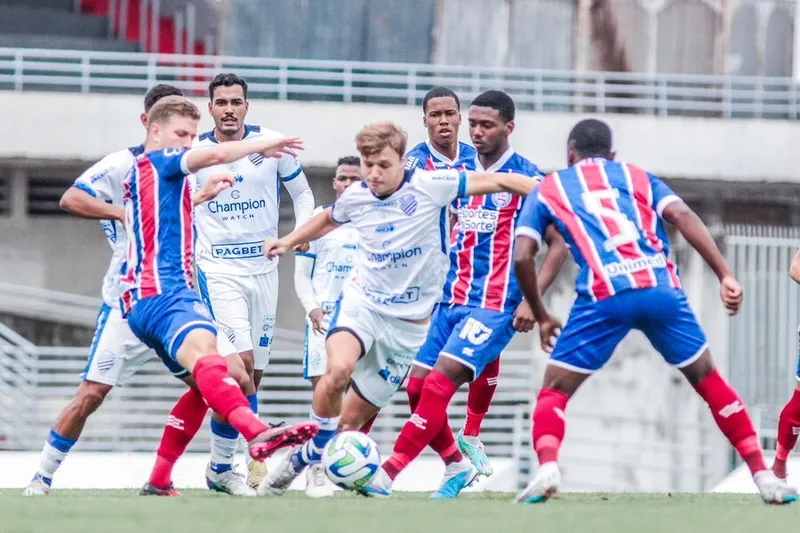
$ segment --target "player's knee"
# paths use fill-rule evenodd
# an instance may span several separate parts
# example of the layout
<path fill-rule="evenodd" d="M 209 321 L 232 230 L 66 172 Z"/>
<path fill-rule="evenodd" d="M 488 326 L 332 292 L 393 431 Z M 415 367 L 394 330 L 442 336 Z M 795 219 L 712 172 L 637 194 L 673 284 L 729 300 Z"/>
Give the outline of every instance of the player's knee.
<path fill-rule="evenodd" d="M 103 402 L 106 396 L 111 389 L 110 386 L 94 382 L 84 381 L 79 388 L 77 392 L 73 403 L 77 406 L 79 411 L 83 417 L 87 417 L 97 410 Z"/>
<path fill-rule="evenodd" d="M 348 385 L 352 376 L 353 368 L 348 365 L 342 364 L 329 364 L 326 373 L 327 382 L 337 391 L 344 392 Z"/>

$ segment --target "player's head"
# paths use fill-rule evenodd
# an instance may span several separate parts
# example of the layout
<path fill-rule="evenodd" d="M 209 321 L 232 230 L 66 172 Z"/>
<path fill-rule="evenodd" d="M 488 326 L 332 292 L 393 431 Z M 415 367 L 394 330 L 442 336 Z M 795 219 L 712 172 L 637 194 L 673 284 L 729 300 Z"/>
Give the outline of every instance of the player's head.
<path fill-rule="evenodd" d="M 338 160 L 333 181 L 333 187 L 338 197 L 350 185 L 361 180 L 361 169 L 359 156 L 345 156 Z"/>
<path fill-rule="evenodd" d="M 190 148 L 193 140 L 196 136 L 200 115 L 198 108 L 186 98 L 178 96 L 166 96 L 159 101 L 149 110 L 148 118 L 147 150 L 157 150 L 171 148 Z"/>
<path fill-rule="evenodd" d="M 404 175 L 405 154 L 407 139 L 407 133 L 392 122 L 377 122 L 366 126 L 356 135 L 356 145 L 361 157 L 362 175 L 367 185 L 373 194 L 379 197 L 384 197 L 393 193 L 401 185 Z"/>
<path fill-rule="evenodd" d="M 144 98 L 144 111 L 140 116 L 140 121 L 146 129 L 148 128 L 147 116 L 149 112 L 156 103 L 163 98 L 169 96 L 183 96 L 182 90 L 174 86 L 166 84 L 157 84 L 147 92 Z"/>
<path fill-rule="evenodd" d="M 423 99 L 423 122 L 428 131 L 429 138 L 435 145 L 446 146 L 458 141 L 458 133 L 462 120 L 460 112 L 460 100 L 454 91 L 444 87 L 435 87 L 426 93 Z"/>
<path fill-rule="evenodd" d="M 209 86 L 209 111 L 215 123 L 215 127 L 222 135 L 230 137 L 235 135 L 244 127 L 244 120 L 249 108 L 249 104 L 247 100 L 247 81 L 233 73 L 221 73 L 214 77 Z"/>
<path fill-rule="evenodd" d="M 612 149 L 612 133 L 610 128 L 605 122 L 595 119 L 586 119 L 577 123 L 573 128 L 568 136 L 567 151 L 567 155 L 568 165 L 571 166 L 584 158 L 593 157 L 597 157 L 612 160 L 615 155 Z"/>
<path fill-rule="evenodd" d="M 471 103 L 469 111 L 469 128 L 471 141 L 480 155 L 486 156 L 501 153 L 506 150 L 508 145 L 508 138 L 514 130 L 515 104 L 510 96 L 500 90 L 489 90 L 477 96 Z"/>

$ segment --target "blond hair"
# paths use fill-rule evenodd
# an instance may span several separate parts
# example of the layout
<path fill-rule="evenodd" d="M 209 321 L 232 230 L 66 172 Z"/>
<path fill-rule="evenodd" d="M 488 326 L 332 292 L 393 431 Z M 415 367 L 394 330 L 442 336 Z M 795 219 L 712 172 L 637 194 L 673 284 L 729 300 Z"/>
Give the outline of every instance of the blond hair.
<path fill-rule="evenodd" d="M 393 151 L 397 152 L 401 158 L 405 155 L 407 140 L 407 135 L 405 131 L 394 123 L 388 121 L 373 123 L 366 126 L 356 135 L 356 145 L 357 149 L 362 156 L 366 156 L 373 155 L 381 151 L 387 146 L 391 147 Z"/>
<path fill-rule="evenodd" d="M 180 96 L 166 96 L 155 103 L 148 113 L 148 124 L 167 122 L 174 115 L 191 118 L 195 120 L 200 120 L 201 116 L 197 107 L 191 102 L 185 98 Z"/>

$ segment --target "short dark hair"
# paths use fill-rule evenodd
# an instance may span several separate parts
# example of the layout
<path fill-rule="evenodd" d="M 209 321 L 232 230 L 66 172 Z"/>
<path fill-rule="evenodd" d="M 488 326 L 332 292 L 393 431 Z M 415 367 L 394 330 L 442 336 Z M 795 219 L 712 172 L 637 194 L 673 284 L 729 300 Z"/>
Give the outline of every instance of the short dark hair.
<path fill-rule="evenodd" d="M 582 156 L 587 157 L 597 156 L 606 158 L 610 156 L 612 148 L 612 133 L 610 127 L 603 121 L 596 119 L 584 119 L 576 124 L 571 130 L 568 138 L 568 142 L 575 151 Z"/>
<path fill-rule="evenodd" d="M 423 112 L 426 112 L 429 101 L 434 98 L 452 98 L 455 100 L 457 108 L 460 110 L 460 101 L 456 93 L 452 90 L 448 88 L 439 86 L 441 87 L 435 87 L 428 91 L 424 97 L 422 105 L 423 107 Z"/>
<path fill-rule="evenodd" d="M 336 165 L 337 167 L 341 165 L 349 165 L 360 166 L 360 158 L 357 156 L 344 156 L 339 159 Z"/>
<path fill-rule="evenodd" d="M 471 102 L 471 106 L 486 107 L 492 108 L 497 110 L 506 123 L 515 119 L 515 105 L 513 100 L 509 95 L 502 91 L 496 90 L 491 90 L 483 92 L 479 95 Z"/>
<path fill-rule="evenodd" d="M 166 84 L 157 84 L 147 92 L 144 98 L 144 109 L 145 113 L 149 113 L 150 109 L 161 99 L 167 96 L 184 96 L 183 91 L 180 89 L 174 86 Z"/>
<path fill-rule="evenodd" d="M 220 73 L 213 78 L 209 85 L 209 96 L 210 100 L 214 100 L 214 92 L 216 88 L 221 86 L 230 87 L 236 85 L 240 85 L 243 91 L 244 99 L 247 100 L 248 88 L 247 82 L 244 79 L 233 73 Z"/>

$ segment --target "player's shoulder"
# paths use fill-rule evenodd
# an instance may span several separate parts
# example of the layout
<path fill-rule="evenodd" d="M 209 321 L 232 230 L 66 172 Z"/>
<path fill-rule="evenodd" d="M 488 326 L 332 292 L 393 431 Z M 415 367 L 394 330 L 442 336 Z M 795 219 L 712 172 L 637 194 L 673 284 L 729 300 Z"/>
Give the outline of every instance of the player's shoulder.
<path fill-rule="evenodd" d="M 477 157 L 477 151 L 474 146 L 463 142 L 459 140 L 459 157 L 461 160 L 470 159 Z"/>
<path fill-rule="evenodd" d="M 130 167 L 134 162 L 138 156 L 145 152 L 142 146 L 138 146 L 119 150 L 108 154 L 98 163 L 107 167 Z"/>
<path fill-rule="evenodd" d="M 416 168 L 421 168 L 425 163 L 430 154 L 429 148 L 425 142 L 421 142 L 406 153 L 405 158 L 405 169 L 409 170 Z"/>
<path fill-rule="evenodd" d="M 513 170 L 514 172 L 532 177 L 536 177 L 540 179 L 545 176 L 544 172 L 534 162 L 515 151 L 509 159 L 506 166 L 509 170 Z"/>

